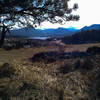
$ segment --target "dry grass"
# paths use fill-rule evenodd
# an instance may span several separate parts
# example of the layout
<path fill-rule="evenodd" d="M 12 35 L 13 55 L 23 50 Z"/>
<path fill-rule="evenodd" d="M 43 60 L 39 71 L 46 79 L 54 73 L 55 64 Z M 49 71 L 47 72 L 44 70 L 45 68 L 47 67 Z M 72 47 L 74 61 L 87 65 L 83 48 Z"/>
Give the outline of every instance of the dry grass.
<path fill-rule="evenodd" d="M 85 74 L 82 73 L 82 70 L 74 70 L 74 69 L 70 72 L 64 74 L 59 72 L 58 69 L 61 67 L 66 67 L 66 68 L 75 66 L 76 65 L 74 65 L 77 60 L 78 59 L 72 59 L 58 60 L 52 63 L 46 64 L 43 62 L 30 62 L 29 59 L 30 58 L 34 57 L 32 56 L 34 55 L 41 52 L 54 51 L 58 51 L 59 47 L 57 46 L 49 46 L 51 47 L 28 48 L 24 48 L 17 50 L 6 51 L 2 49 L 0 49 L 0 66 L 1 66 L 5 63 L 10 63 L 15 71 L 13 75 L 9 78 L 9 77 L 0 78 L 0 93 L 3 93 L 4 96 L 10 96 L 10 99 L 13 100 L 56 100 L 89 100 L 91 93 L 93 96 L 93 94 L 95 91 L 92 93 L 91 87 L 91 80 L 89 79 L 93 70 L 91 71 L 85 72 Z M 78 51 L 86 51 L 88 47 L 95 46 L 100 46 L 100 43 L 95 43 L 97 44 L 92 44 L 72 45 L 66 45 L 65 48 L 65 52 Z M 97 61 L 95 65 L 98 66 Z M 88 76 L 89 74 L 89 78 Z"/>
<path fill-rule="evenodd" d="M 47 52 L 52 51 L 59 51 L 59 46 L 52 46 L 48 47 L 44 47 L 34 48 L 36 47 L 32 48 L 24 48 L 16 50 L 16 49 L 9 51 L 5 51 L 4 49 L 0 49 L 0 62 L 7 62 L 14 63 L 12 62 L 17 63 L 21 63 L 21 64 L 28 61 L 27 60 L 27 59 L 32 58 L 33 55 L 39 53 L 40 52 L 44 52 L 49 51 Z M 100 46 L 100 43 L 97 43 L 93 44 L 88 44 L 74 45 L 66 45 L 65 48 L 65 52 L 80 51 L 86 51 L 88 47 L 96 46 Z"/>

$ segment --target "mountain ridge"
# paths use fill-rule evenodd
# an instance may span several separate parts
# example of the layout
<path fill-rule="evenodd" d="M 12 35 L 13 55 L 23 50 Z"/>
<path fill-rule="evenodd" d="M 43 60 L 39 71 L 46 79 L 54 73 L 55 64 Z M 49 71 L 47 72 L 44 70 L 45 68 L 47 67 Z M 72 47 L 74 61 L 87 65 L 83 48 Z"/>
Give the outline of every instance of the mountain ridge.
<path fill-rule="evenodd" d="M 30 37 L 61 37 L 70 36 L 80 31 L 92 30 L 96 30 L 100 29 L 100 24 L 92 24 L 94 25 L 86 26 L 80 29 L 75 29 L 77 28 L 71 27 L 67 28 L 61 27 L 55 29 L 51 28 L 47 29 L 41 29 L 27 28 L 28 27 L 24 28 L 14 30 L 11 30 L 11 32 L 10 36 L 19 36 L 23 37 L 21 36 Z"/>
<path fill-rule="evenodd" d="M 63 28 L 51 29 L 53 28 L 49 29 L 46 29 L 44 30 L 31 28 L 27 29 L 29 28 L 24 28 L 16 30 L 11 30 L 11 34 L 9 35 L 14 36 L 21 36 L 34 37 L 58 37 L 69 36 L 73 34 L 77 31 L 79 31 L 77 29 L 67 28 Z"/>
<path fill-rule="evenodd" d="M 92 25 L 83 27 L 81 30 L 91 30 L 95 29 L 96 30 L 100 29 L 100 24 L 94 24 Z"/>

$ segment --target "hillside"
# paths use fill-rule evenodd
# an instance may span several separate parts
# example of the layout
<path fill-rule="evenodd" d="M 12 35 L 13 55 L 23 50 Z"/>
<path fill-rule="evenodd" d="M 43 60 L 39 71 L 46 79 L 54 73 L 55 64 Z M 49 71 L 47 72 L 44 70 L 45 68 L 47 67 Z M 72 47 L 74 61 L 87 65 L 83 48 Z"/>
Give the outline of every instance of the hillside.
<path fill-rule="evenodd" d="M 100 28 L 100 24 L 94 24 L 90 26 L 86 26 L 81 29 L 81 30 L 85 31 L 83 30 L 99 30 Z"/>
<path fill-rule="evenodd" d="M 1 49 L 0 47 L 0 100 L 100 100 L 100 47 L 100 43 L 96 43 L 100 41 L 100 30 L 96 29 L 98 30 L 82 30 L 74 35 L 62 38 L 53 38 L 46 40 L 32 39 L 20 38 L 16 38 L 16 36 L 12 38 L 10 37 L 5 39 L 5 43 Z M 53 32 L 50 28 L 49 32 Z M 61 29 L 57 29 L 62 31 L 62 27 Z M 91 42 L 97 42 L 95 43 L 89 43 Z M 21 31 L 20 30 L 19 35 Z"/>
<path fill-rule="evenodd" d="M 75 34 L 74 35 L 62 38 L 62 41 L 65 43 L 75 44 L 86 43 L 99 42 L 100 42 L 100 29 L 97 30 L 95 29 L 93 30 L 82 30 L 79 32 L 78 32 Z"/>
<path fill-rule="evenodd" d="M 20 36 L 23 37 L 21 36 L 29 38 L 42 37 L 60 37 L 69 36 L 73 34 L 77 31 L 79 31 L 77 29 L 69 28 L 64 28 L 50 29 L 43 29 L 45 30 L 39 29 L 29 28 L 25 27 L 27 28 L 15 29 L 17 30 L 11 30 L 11 31 L 10 35 L 8 34 L 10 36 L 18 36 L 16 37 Z"/>

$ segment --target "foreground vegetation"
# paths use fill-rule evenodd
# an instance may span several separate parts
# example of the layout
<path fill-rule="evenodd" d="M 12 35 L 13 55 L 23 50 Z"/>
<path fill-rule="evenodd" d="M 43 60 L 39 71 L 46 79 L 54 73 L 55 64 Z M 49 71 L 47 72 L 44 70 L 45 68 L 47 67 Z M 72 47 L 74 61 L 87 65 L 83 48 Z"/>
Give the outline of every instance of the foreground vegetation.
<path fill-rule="evenodd" d="M 3 100 L 99 100 L 100 98 L 99 93 L 100 95 L 100 79 L 99 81 L 100 73 L 100 47 L 99 49 L 100 44 L 99 43 L 97 44 L 93 44 L 73 45 L 66 45 L 66 46 L 63 52 L 60 51 L 58 46 L 54 46 L 33 48 L 23 48 L 18 50 L 14 49 L 10 51 L 5 51 L 4 49 L 0 49 L 0 99 Z M 88 55 L 81 55 L 80 56 L 81 52 L 86 52 L 84 53 Z M 92 46 L 96 46 L 97 47 L 92 47 Z M 53 57 L 52 55 L 53 52 Z"/>

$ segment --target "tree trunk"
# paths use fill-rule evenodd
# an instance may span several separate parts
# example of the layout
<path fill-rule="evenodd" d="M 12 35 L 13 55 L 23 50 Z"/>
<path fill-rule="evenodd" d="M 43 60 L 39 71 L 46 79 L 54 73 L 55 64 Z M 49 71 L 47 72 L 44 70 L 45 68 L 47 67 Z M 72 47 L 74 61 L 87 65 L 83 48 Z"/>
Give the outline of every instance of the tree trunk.
<path fill-rule="evenodd" d="M 4 26 L 1 33 L 0 46 L 0 48 L 3 46 L 5 37 L 6 35 L 6 31 Z"/>

